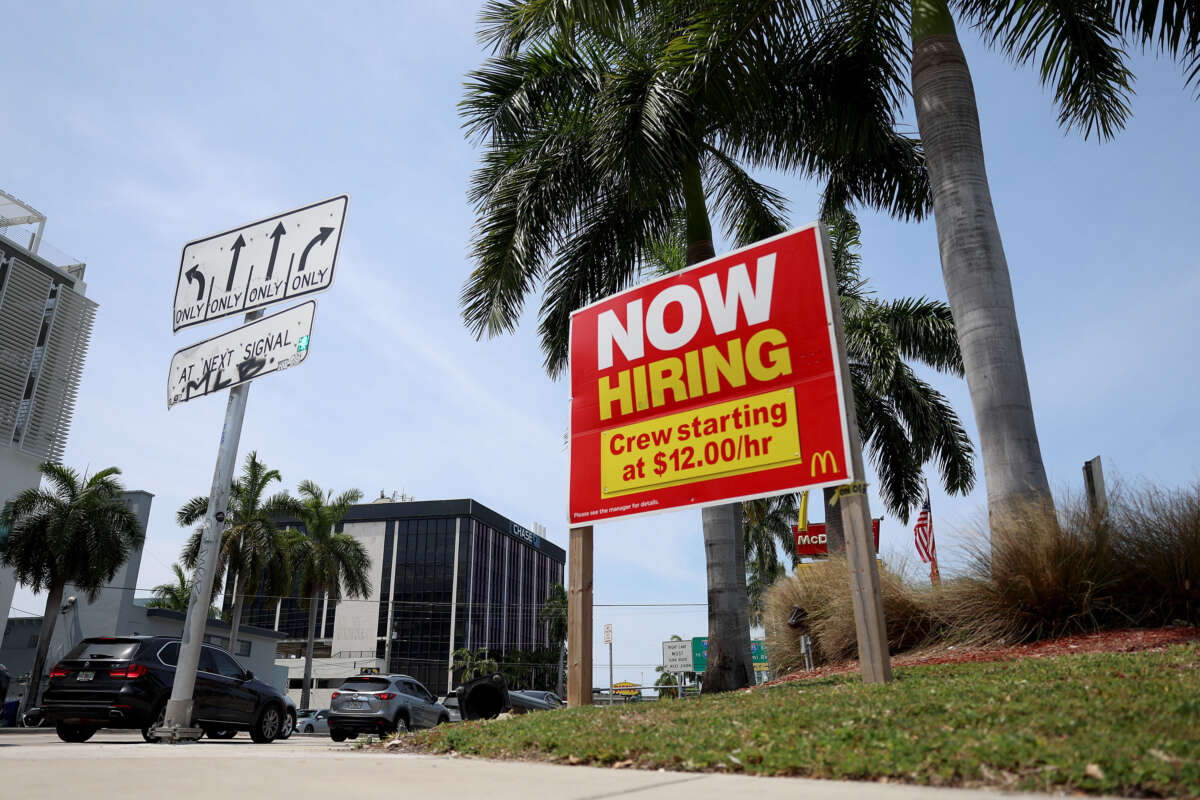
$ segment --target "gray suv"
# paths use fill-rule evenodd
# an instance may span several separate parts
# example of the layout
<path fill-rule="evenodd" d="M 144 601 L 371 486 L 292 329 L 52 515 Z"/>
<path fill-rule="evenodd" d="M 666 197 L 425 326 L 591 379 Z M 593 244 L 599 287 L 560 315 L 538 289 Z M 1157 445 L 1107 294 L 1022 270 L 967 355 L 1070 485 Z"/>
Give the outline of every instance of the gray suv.
<path fill-rule="evenodd" d="M 332 693 L 328 719 L 330 738 L 339 742 L 363 733 L 386 734 L 406 731 L 413 728 L 431 728 L 450 720 L 450 713 L 446 707 L 438 703 L 422 684 L 407 675 L 362 675 L 347 678 L 339 688 Z"/>

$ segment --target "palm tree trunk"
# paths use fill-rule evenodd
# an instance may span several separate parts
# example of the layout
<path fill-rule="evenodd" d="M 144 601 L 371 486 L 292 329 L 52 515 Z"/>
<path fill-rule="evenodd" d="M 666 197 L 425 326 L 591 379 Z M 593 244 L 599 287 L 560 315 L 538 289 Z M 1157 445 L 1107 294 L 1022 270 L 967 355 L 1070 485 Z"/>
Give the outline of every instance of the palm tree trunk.
<path fill-rule="evenodd" d="M 307 634 L 305 661 L 305 668 L 302 689 L 300 708 L 310 708 L 310 686 L 312 675 L 312 667 L 318 611 L 318 601 L 319 593 L 314 591 L 311 598 Z"/>
<path fill-rule="evenodd" d="M 59 582 L 51 586 L 48 593 L 34 661 L 24 699 L 23 713 L 37 706 L 41 688 L 42 676 L 45 671 L 48 651 L 59 614 L 65 585 Z"/>
<path fill-rule="evenodd" d="M 844 555 L 846 550 L 844 526 L 841 511 L 837 506 L 831 506 L 831 502 L 837 491 L 837 487 L 826 487 L 823 492 L 825 527 L 829 555 Z"/>
<path fill-rule="evenodd" d="M 703 509 L 702 514 L 708 584 L 709 630 L 707 671 L 703 691 L 721 692 L 750 686 L 752 679 L 747 591 L 741 503 Z M 698 156 L 693 155 L 685 163 L 683 172 L 688 266 L 714 257 L 711 225 L 706 206 Z"/>
<path fill-rule="evenodd" d="M 965 56 L 958 41 L 946 0 L 914 0 L 912 86 L 920 134 L 924 145 L 931 187 L 945 285 L 958 337 L 979 434 L 991 519 L 1027 502 L 1051 503 L 1050 490 L 1039 446 L 1009 273 L 987 181 L 976 100 Z"/>
<path fill-rule="evenodd" d="M 702 509 L 708 581 L 708 611 L 709 629 L 707 662 L 703 693 L 728 691 L 752 685 L 751 651 L 744 546 L 742 542 L 741 505 L 735 503 Z"/>

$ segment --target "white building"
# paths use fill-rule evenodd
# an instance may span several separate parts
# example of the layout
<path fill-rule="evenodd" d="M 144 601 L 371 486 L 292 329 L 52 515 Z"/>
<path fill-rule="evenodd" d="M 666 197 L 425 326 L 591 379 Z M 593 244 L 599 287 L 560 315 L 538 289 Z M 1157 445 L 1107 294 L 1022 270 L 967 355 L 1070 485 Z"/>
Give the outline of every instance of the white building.
<path fill-rule="evenodd" d="M 97 306 L 85 297 L 84 264 L 56 254 L 41 244 L 46 217 L 13 196 L 0 191 L 0 504 L 26 489 L 39 486 L 39 464 L 62 459 Z M 15 588 L 12 571 L 0 567 L 0 619 L 7 618 Z"/>

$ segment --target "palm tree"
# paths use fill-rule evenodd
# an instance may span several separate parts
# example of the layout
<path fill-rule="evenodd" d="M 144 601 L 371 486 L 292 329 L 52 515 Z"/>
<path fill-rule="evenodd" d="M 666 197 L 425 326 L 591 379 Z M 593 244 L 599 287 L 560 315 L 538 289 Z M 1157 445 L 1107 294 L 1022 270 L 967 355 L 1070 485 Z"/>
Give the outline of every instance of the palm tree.
<path fill-rule="evenodd" d="M 952 10 L 1019 64 L 1035 64 L 1044 83 L 1053 87 L 1061 124 L 1104 139 L 1113 136 L 1128 118 L 1132 78 L 1121 36 L 1123 31 L 1185 62 L 1189 84 L 1200 82 L 1200 10 L 1192 3 L 1127 0 L 1039 3 L 1010 0 L 916 0 L 882 3 L 877 0 L 830 0 L 826 2 L 711 0 L 614 0 L 583 4 L 569 0 L 545 0 L 525 6 L 494 2 L 488 7 L 493 41 L 507 32 L 527 39 L 552 26 L 617 28 L 665 9 L 686 9 L 690 14 L 689 34 L 672 47 L 673 61 L 703 74 L 724 31 L 745 37 L 752 27 L 742 24 L 750 14 L 765 28 L 805 29 L 817 23 L 832 34 L 875 43 L 874 76 L 883 95 L 896 101 L 905 93 L 900 76 L 907 71 L 928 167 L 943 273 L 978 427 L 990 510 L 994 514 L 1021 502 L 1052 503 L 1036 430 L 1009 274 L 987 182 L 975 95 Z M 745 100 L 772 129 L 787 132 L 778 115 L 805 119 L 800 107 L 781 94 L 780 102 L 759 108 L 753 96 Z M 773 74 L 771 49 L 746 50 L 740 63 L 748 74 Z M 789 150 L 773 139 L 765 156 L 779 153 L 775 166 L 788 166 Z M 874 35 L 862 36 L 863 25 L 873 25 Z"/>
<path fill-rule="evenodd" d="M 558 659 L 556 674 L 556 695 L 563 696 L 562 675 L 567 635 L 568 611 L 568 598 L 563 585 L 553 584 L 539 613 L 539 622 L 545 626 L 550 646 L 557 651 Z"/>
<path fill-rule="evenodd" d="M 171 566 L 176 578 L 174 583 L 159 584 L 152 589 L 153 597 L 146 605 L 150 608 L 159 608 L 186 613 L 189 606 L 191 593 L 193 586 L 193 580 L 177 562 Z M 220 617 L 220 612 L 216 607 L 210 605 L 207 615 L 211 619 Z"/>
<path fill-rule="evenodd" d="M 861 28 L 852 38 L 781 26 L 744 3 L 736 24 L 697 36 L 696 2 L 668 2 L 611 26 L 604 17 L 628 4 L 581 4 L 561 2 L 493 2 L 485 10 L 483 35 L 499 54 L 470 75 L 462 108 L 469 134 L 488 141 L 482 164 L 473 178 L 471 194 L 479 219 L 473 248 L 477 266 L 462 291 L 463 319 L 477 336 L 514 330 L 526 296 L 539 281 L 545 285 L 540 328 L 547 371 L 555 377 L 566 364 L 570 312 L 629 285 L 682 216 L 688 265 L 714 257 L 708 201 L 723 215 L 727 235 L 741 245 L 782 231 L 783 197 L 749 175 L 744 165 L 784 166 L 827 179 L 826 201 L 856 200 L 906 217 L 920 217 L 928 203 L 919 146 L 894 131 L 895 103 L 877 74 L 880 60 L 872 30 Z M 702 514 L 709 579 L 709 667 L 704 690 L 723 691 L 752 683 L 740 506 L 704 508 Z M 698 39 L 702 57 L 683 62 L 675 54 Z M 780 106 L 804 112 L 791 116 L 770 111 Z"/>
<path fill-rule="evenodd" d="M 751 627 L 763 627 L 764 601 L 766 590 L 777 581 L 786 576 L 787 570 L 777 559 L 773 562 L 762 562 L 755 560 L 747 562 L 747 575 L 746 579 Z"/>
<path fill-rule="evenodd" d="M 309 606 L 304 677 L 300 708 L 308 708 L 319 599 L 322 595 L 335 600 L 344 593 L 351 598 L 364 598 L 371 593 L 370 559 L 364 545 L 349 535 L 336 530 L 352 505 L 362 498 L 362 492 L 357 489 L 346 490 L 335 497 L 311 481 L 305 480 L 298 485 L 298 498 L 290 501 L 288 509 L 298 520 L 304 530 L 289 532 L 289 546 L 292 566 L 297 577 L 301 595 L 308 598 Z"/>
<path fill-rule="evenodd" d="M 463 683 L 478 677 L 499 671 L 499 666 L 496 660 L 490 657 L 486 649 L 481 649 L 473 652 L 465 648 L 460 648 L 452 653 L 454 670 L 460 672 L 460 679 Z"/>
<path fill-rule="evenodd" d="M 912 510 L 924 499 L 924 465 L 936 462 L 945 491 L 954 494 L 969 494 L 975 483 L 973 446 L 955 410 L 941 393 L 916 376 L 909 362 L 916 361 L 941 372 L 963 377 L 963 362 L 950 309 L 945 302 L 917 297 L 884 302 L 874 297 L 860 273 L 860 228 L 853 214 L 846 208 L 832 210 L 826 217 L 841 306 L 859 429 L 863 444 L 879 477 L 879 493 L 886 509 L 906 524 Z M 824 490 L 826 530 L 831 552 L 845 549 L 841 515 L 829 504 L 836 490 Z"/>
<path fill-rule="evenodd" d="M 254 451 L 247 455 L 241 475 L 232 485 L 226 525 L 221 538 L 216 574 L 225 573 L 225 587 L 234 597 L 231 613 L 230 652 L 236 654 L 239 629 L 246 596 L 254 597 L 262 592 L 281 597 L 292 588 L 287 540 L 276 521 L 292 509 L 292 500 L 285 490 L 264 500 L 263 496 L 271 482 L 282 481 L 278 470 L 267 468 Z M 203 520 L 207 513 L 209 497 L 197 496 L 185 503 L 177 513 L 177 524 L 187 526 Z M 202 532 L 198 528 L 188 539 L 179 559 L 187 569 L 194 570 L 198 561 Z M 214 595 L 220 587 L 214 584 Z"/>
<path fill-rule="evenodd" d="M 1187 84 L 1194 86 L 1200 84 L 1200 8 L 1197 4 L 1170 0 L 1114 0 L 1111 4 L 1116 22 L 1123 26 L 1123 31 L 1134 38 L 1141 40 L 1143 46 L 1156 46 L 1158 50 L 1184 63 Z"/>
<path fill-rule="evenodd" d="M 988 186 L 975 91 L 957 32 L 952 8 L 990 43 L 998 46 L 1019 63 L 1036 65 L 1044 84 L 1053 84 L 1060 124 L 1103 140 L 1113 137 L 1128 120 L 1132 78 L 1122 31 L 1186 63 L 1188 84 L 1200 83 L 1200 8 L 1195 3 L 1124 0 L 1064 3 L 1024 3 L 1013 0 L 911 0 L 912 92 L 928 162 L 944 279 L 961 343 L 967 380 L 979 429 L 990 510 L 993 515 L 1024 500 L 1051 505 L 1050 492 L 1036 432 L 1008 268 Z"/>
<path fill-rule="evenodd" d="M 9 530 L 7 536 L 0 540 L 0 565 L 13 568 L 17 582 L 35 592 L 46 591 L 46 604 L 25 702 L 26 711 L 37 703 L 47 655 L 66 583 L 74 584 L 93 600 L 127 560 L 131 552 L 141 547 L 145 534 L 136 514 L 123 500 L 118 467 L 108 467 L 88 477 L 62 465 L 46 462 L 39 467 L 42 478 L 49 483 L 50 489 L 32 488 L 21 492 L 6 505 L 0 515 L 0 525 Z"/>
<path fill-rule="evenodd" d="M 978 426 L 991 514 L 1024 502 L 1050 503 L 1050 491 L 1037 434 L 1008 267 L 988 187 L 974 89 L 947 0 L 914 0 L 912 6 L 912 89 L 919 127 L 927 154 L 944 279 L 962 350 L 967 380 Z M 1044 81 L 1058 74 L 1057 96 L 1066 122 L 1082 121 L 1089 133 L 1097 125 L 1102 136 L 1108 136 L 1128 112 L 1123 99 L 1131 77 L 1115 52 L 1114 32 L 1096 3 L 1058 4 L 1075 9 L 1059 15 L 1046 3 L 1041 11 L 1018 12 L 1016 2 L 990 10 L 981 2 L 962 9 L 1019 60 L 1030 61 L 1046 36 L 1055 37 L 1041 63 Z M 1071 60 L 1081 57 L 1101 70 L 1090 74 L 1073 70 Z M 1004 16 L 1040 14 L 1039 21 L 1026 20 L 1018 31 Z M 1064 26 L 1068 19 L 1080 27 Z"/>
<path fill-rule="evenodd" d="M 171 565 L 176 579 L 175 583 L 166 583 L 158 585 L 153 588 L 153 598 L 146 607 L 172 610 L 186 613 L 188 609 L 192 586 L 192 581 L 177 562 Z"/>
<path fill-rule="evenodd" d="M 785 552 L 791 553 L 790 564 L 796 563 L 794 541 L 791 530 L 797 516 L 797 494 L 786 494 L 768 498 L 758 498 L 743 503 L 744 549 L 746 568 L 746 583 L 751 627 L 761 627 L 763 596 L 767 587 L 786 574 L 786 568 L 779 560 L 777 547 L 782 546 Z"/>
<path fill-rule="evenodd" d="M 679 695 L 679 690 L 674 673 L 662 672 L 656 680 L 654 685 L 657 689 L 659 699 L 676 699 Z"/>

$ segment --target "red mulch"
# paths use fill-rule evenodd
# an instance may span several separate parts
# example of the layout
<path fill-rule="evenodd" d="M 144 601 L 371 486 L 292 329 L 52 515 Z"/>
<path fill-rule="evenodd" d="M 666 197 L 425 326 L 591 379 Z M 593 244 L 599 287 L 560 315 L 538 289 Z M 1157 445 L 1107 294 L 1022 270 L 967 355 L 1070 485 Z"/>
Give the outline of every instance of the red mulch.
<path fill-rule="evenodd" d="M 1012 646 L 964 646 L 942 645 L 893 656 L 892 666 L 918 666 L 936 664 L 1013 660 L 1025 658 L 1042 658 L 1076 654 L 1158 651 L 1170 645 L 1200 641 L 1200 626 L 1176 626 L 1156 629 L 1123 629 L 1076 635 Z M 849 661 L 836 664 L 824 665 L 809 671 L 800 671 L 779 678 L 766 685 L 816 678 L 858 671 L 858 661 Z"/>

